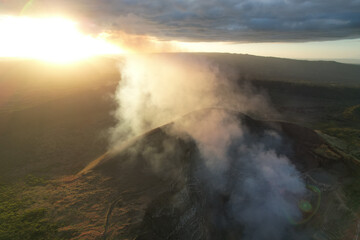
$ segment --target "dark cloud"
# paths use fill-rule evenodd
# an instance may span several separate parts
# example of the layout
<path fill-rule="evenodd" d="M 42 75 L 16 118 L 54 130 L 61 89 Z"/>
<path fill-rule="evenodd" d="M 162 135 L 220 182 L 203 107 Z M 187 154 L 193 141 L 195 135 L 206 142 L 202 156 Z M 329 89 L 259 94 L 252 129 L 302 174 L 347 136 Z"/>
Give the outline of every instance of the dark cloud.
<path fill-rule="evenodd" d="M 80 0 L 76 1 L 64 0 L 38 0 L 33 9 L 39 8 L 43 10 L 50 7 L 53 11 L 63 9 L 94 23 L 102 28 L 125 31 L 131 33 L 153 35 L 163 39 L 177 39 L 195 41 L 232 41 L 236 42 L 303 41 L 324 40 L 360 37 L 360 0 L 232 0 L 93 0 Z"/>

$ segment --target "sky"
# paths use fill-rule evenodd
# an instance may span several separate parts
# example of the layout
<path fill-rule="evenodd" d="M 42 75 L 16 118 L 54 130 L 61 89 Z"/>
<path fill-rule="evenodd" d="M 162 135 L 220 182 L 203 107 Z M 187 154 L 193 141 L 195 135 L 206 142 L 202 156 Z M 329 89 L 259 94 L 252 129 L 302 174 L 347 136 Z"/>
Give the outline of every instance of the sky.
<path fill-rule="evenodd" d="M 360 59 L 360 0 L 211 0 L 45 0 L 0 0 L 0 15 L 50 16 L 49 15 L 68 17 L 80 23 L 82 31 L 91 34 L 107 33 L 113 41 L 119 41 L 125 45 L 125 41 L 144 46 L 144 40 L 163 43 L 163 47 L 156 50 L 171 49 L 173 44 L 177 46 L 176 50 L 242 53 L 246 53 L 258 55 L 308 59 Z"/>

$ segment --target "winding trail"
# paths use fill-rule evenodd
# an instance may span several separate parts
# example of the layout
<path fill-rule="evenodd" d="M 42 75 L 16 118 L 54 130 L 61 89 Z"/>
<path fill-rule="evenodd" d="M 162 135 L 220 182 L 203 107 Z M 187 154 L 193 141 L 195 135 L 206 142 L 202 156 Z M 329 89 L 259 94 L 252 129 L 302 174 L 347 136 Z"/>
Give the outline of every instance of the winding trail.
<path fill-rule="evenodd" d="M 106 233 L 107 235 L 108 227 L 109 227 L 111 214 L 113 210 L 116 205 L 122 198 L 123 197 L 118 197 L 120 198 L 115 199 L 111 204 L 108 209 L 106 216 L 105 225 L 103 234 L 102 239 L 105 240 L 106 240 L 107 236 Z"/>

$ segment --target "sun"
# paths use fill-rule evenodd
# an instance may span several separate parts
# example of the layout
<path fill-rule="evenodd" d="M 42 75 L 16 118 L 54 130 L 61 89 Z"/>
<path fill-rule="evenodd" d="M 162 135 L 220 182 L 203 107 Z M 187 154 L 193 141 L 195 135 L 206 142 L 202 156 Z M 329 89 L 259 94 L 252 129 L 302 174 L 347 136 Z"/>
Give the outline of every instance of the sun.
<path fill-rule="evenodd" d="M 76 22 L 63 18 L 57 17 L 37 18 L 8 16 L 0 16 L 0 57 L 23 58 L 27 58 L 43 60 L 53 62 L 71 62 L 99 55 L 116 55 L 125 53 L 125 50 L 118 46 L 110 43 L 105 40 L 102 33 L 95 37 L 81 33 L 77 27 Z"/>

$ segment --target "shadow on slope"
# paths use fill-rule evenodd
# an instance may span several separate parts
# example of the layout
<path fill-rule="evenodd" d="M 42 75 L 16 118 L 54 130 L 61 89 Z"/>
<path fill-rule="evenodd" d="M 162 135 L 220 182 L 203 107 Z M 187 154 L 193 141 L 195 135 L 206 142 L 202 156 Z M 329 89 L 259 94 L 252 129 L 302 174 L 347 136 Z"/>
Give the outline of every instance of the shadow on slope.
<path fill-rule="evenodd" d="M 265 143 L 264 147 L 274 151 L 276 155 L 287 157 L 300 173 L 302 181 L 308 186 L 303 201 L 311 205 L 313 210 L 304 210 L 300 219 L 288 219 L 289 229 L 281 233 L 280 239 L 307 239 L 311 237 L 326 239 L 337 239 L 330 236 L 343 237 L 347 234 L 353 236 L 349 229 L 356 231 L 354 210 L 346 206 L 346 199 L 341 188 L 351 177 L 351 171 L 357 163 L 356 159 L 346 156 L 328 143 L 314 131 L 294 124 L 282 122 L 266 122 L 253 119 L 243 114 L 219 109 L 207 109 L 187 115 L 175 122 L 153 130 L 131 141 L 115 152 L 106 155 L 92 163 L 79 174 L 78 178 L 86 178 L 95 174 L 105 177 L 118 194 L 108 209 L 103 237 L 107 239 L 127 238 L 146 239 L 237 239 L 241 236 L 246 239 L 248 229 L 246 221 L 239 221 L 235 213 L 229 210 L 240 185 L 250 177 L 261 178 L 261 176 L 253 176 L 243 164 L 248 164 L 242 159 L 247 159 L 246 153 L 238 155 L 231 151 L 227 154 L 231 156 L 230 166 L 226 169 L 221 188 L 215 188 L 212 180 L 206 177 L 206 165 L 198 147 L 192 139 L 171 135 L 171 129 L 175 123 L 198 114 L 207 114 L 211 112 L 224 112 L 236 118 L 238 122 L 248 129 L 244 138 L 249 146 L 260 141 Z M 269 132 L 281 136 L 281 144 L 277 144 L 271 139 L 264 141 Z M 124 221 L 124 212 L 128 213 L 135 201 L 138 205 L 131 216 L 127 215 L 128 219 Z M 277 193 L 298 202 L 302 200 L 281 191 Z M 329 207 L 338 210 L 337 214 L 328 214 Z M 328 228 L 335 220 L 339 223 L 336 227 Z"/>

